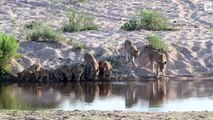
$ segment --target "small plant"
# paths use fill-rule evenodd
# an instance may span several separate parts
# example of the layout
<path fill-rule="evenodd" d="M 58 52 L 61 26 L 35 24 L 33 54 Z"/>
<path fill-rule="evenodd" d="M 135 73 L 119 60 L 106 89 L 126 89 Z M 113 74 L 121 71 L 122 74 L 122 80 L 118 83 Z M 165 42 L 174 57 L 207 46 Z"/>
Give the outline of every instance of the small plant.
<path fill-rule="evenodd" d="M 166 41 L 163 41 L 161 37 L 158 35 L 150 34 L 150 36 L 149 34 L 147 38 L 149 45 L 153 48 L 158 49 L 162 49 L 163 51 L 168 52 L 168 45 L 164 42 Z"/>
<path fill-rule="evenodd" d="M 17 53 L 18 47 L 19 49 L 19 44 L 15 38 L 9 35 L 7 35 L 0 33 L 0 76 L 1 78 L 4 73 L 4 71 L 8 71 L 10 68 L 10 63 L 13 58 L 14 58 L 18 55 L 20 54 Z"/>
<path fill-rule="evenodd" d="M 52 29 L 51 27 L 44 25 L 40 22 L 30 22 L 32 23 L 27 23 L 25 26 L 25 27 L 27 30 L 26 32 L 26 36 L 27 40 L 32 41 L 42 41 L 57 42 L 64 39 L 61 33 Z"/>
<path fill-rule="evenodd" d="M 122 29 L 129 31 L 142 29 L 149 30 L 159 31 L 160 30 L 174 30 L 174 28 L 169 25 L 169 21 L 167 17 L 162 13 L 155 10 L 141 9 L 143 10 L 139 10 L 139 12 L 138 12 L 136 17 L 134 19 L 130 19 L 129 22 L 124 24 L 121 28 Z"/>
<path fill-rule="evenodd" d="M 74 10 L 70 10 L 68 14 L 68 23 L 64 24 L 62 29 L 63 29 L 64 32 L 72 32 L 77 31 L 92 30 L 98 30 L 98 24 L 97 26 L 94 22 L 95 19 L 94 16 L 87 14 L 83 12 L 78 13 Z"/>
<path fill-rule="evenodd" d="M 80 3 L 85 2 L 85 0 L 79 0 Z"/>
<path fill-rule="evenodd" d="M 82 50 L 89 51 L 91 49 L 85 44 L 83 44 L 76 41 L 72 40 L 70 44 L 73 46 L 73 50 L 75 51 Z"/>
<path fill-rule="evenodd" d="M 140 25 L 142 26 L 139 26 L 143 29 L 150 30 L 172 30 L 172 28 L 169 24 L 169 21 L 167 17 L 163 13 L 153 10 L 140 10 L 139 14 L 140 18 Z"/>
<path fill-rule="evenodd" d="M 82 3 L 86 1 L 87 0 L 77 0 L 79 1 L 73 0 L 69 0 L 69 3 L 75 2 L 79 2 Z"/>
<path fill-rule="evenodd" d="M 128 23 L 124 23 L 124 25 L 120 28 L 126 30 L 127 31 L 131 31 L 138 30 L 139 29 L 139 25 L 136 19 L 137 18 L 134 18 L 130 19 Z"/>
<path fill-rule="evenodd" d="M 30 30 L 41 27 L 42 25 L 42 23 L 40 22 L 31 21 L 33 22 L 29 22 L 24 25 L 25 28 L 28 29 L 32 29 Z"/>

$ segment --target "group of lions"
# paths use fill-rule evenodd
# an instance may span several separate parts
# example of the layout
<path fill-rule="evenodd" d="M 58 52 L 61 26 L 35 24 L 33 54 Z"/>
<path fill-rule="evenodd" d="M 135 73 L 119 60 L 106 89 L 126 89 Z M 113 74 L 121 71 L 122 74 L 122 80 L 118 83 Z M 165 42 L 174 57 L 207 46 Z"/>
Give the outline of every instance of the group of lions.
<path fill-rule="evenodd" d="M 151 69 L 151 71 L 156 75 L 158 79 L 161 76 L 165 76 L 165 72 L 167 64 L 167 52 L 163 51 L 162 49 L 158 49 L 154 48 L 149 45 L 145 45 L 141 51 L 141 49 L 136 47 L 130 40 L 126 40 L 124 43 L 123 48 L 125 52 L 125 58 L 127 62 L 131 62 L 135 68 L 137 65 L 135 61 L 137 59 L 144 58 L 140 61 L 146 61 L 148 59 L 150 63 Z"/>
<path fill-rule="evenodd" d="M 36 63 L 28 68 L 19 73 L 18 74 L 18 78 L 22 80 L 29 81 L 41 81 L 45 80 L 54 79 L 58 81 L 77 81 L 92 80 L 96 81 L 97 80 L 110 80 L 112 76 L 112 66 L 110 62 L 105 60 L 99 61 L 97 61 L 95 57 L 90 53 L 86 52 L 84 55 L 84 62 L 82 63 L 78 63 L 71 65 L 64 64 L 57 68 L 53 70 L 49 70 L 45 68 L 41 65 L 37 63 Z M 150 63 L 151 69 L 151 70 L 157 77 L 158 78 L 161 76 L 165 76 L 165 71 L 167 63 L 167 59 L 166 52 L 160 49 L 157 49 L 152 47 L 146 44 L 142 50 L 136 47 L 130 40 L 126 40 L 124 43 L 122 48 L 125 53 L 125 58 L 127 62 L 131 62 L 135 68 L 137 65 L 135 61 L 136 59 L 140 59 L 141 57 L 145 58 L 147 58 L 140 61 L 145 61 L 148 59 Z M 53 76 L 52 78 L 49 76 Z"/>
<path fill-rule="evenodd" d="M 45 80 L 54 79 L 57 81 L 76 81 L 93 80 L 95 81 L 99 79 L 100 80 L 110 80 L 112 75 L 112 66 L 110 62 L 105 60 L 101 61 L 98 62 L 92 54 L 87 52 L 87 53 L 84 54 L 84 62 L 82 63 L 78 63 L 71 65 L 66 64 L 62 65 L 57 68 L 53 70 L 49 70 L 43 67 L 41 64 L 37 63 L 34 64 L 28 68 L 19 73 L 18 74 L 18 79 L 26 81 L 37 81 L 41 82 Z"/>

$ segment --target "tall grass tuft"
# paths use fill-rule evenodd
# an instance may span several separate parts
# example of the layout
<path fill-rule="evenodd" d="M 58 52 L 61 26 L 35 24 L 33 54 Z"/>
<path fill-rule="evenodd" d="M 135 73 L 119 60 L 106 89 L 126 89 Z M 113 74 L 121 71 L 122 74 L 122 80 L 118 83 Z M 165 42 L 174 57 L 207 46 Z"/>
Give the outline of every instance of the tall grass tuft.
<path fill-rule="evenodd" d="M 86 13 L 82 12 L 79 13 L 74 10 L 70 10 L 68 13 L 68 23 L 66 23 L 64 24 L 62 29 L 63 29 L 64 32 L 73 32 L 77 31 L 92 30 L 98 30 L 98 25 L 97 25 L 94 23 L 95 17 Z"/>
<path fill-rule="evenodd" d="M 40 22 L 30 22 L 32 23 L 28 23 L 25 25 L 26 33 L 26 37 L 28 41 L 41 41 L 56 42 L 63 40 L 64 40 L 64 37 L 63 37 L 62 33 L 58 32 L 60 31 L 57 31 L 46 25 L 44 25 Z"/>
<path fill-rule="evenodd" d="M 168 52 L 169 48 L 168 50 L 168 45 L 166 44 L 164 40 L 162 40 L 162 38 L 158 35 L 151 34 L 149 35 L 148 35 L 147 39 L 150 47 L 151 46 L 153 48 L 158 49 L 162 49 L 163 51 Z"/>
<path fill-rule="evenodd" d="M 127 23 L 123 23 L 125 24 L 121 26 L 121 29 L 129 31 L 136 30 L 144 29 L 145 30 L 151 30 L 155 31 L 166 30 L 166 31 L 171 30 L 175 30 L 171 25 L 170 27 L 169 20 L 163 13 L 162 13 L 158 11 L 154 10 L 145 9 L 141 9 L 134 18 L 130 19 Z"/>
<path fill-rule="evenodd" d="M 10 64 L 12 59 L 14 58 L 18 55 L 17 51 L 19 48 L 19 44 L 15 38 L 9 35 L 7 35 L 0 33 L 0 77 L 2 77 L 3 73 L 6 69 L 7 72 L 10 68 Z"/>

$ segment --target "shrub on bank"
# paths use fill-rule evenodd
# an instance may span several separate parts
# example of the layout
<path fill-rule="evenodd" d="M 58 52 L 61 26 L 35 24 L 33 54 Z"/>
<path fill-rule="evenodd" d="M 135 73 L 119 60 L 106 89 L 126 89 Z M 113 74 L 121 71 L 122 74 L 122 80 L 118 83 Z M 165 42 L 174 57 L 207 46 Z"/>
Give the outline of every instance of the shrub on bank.
<path fill-rule="evenodd" d="M 82 12 L 79 13 L 74 10 L 70 10 L 68 13 L 68 23 L 66 23 L 62 26 L 64 27 L 62 28 L 64 32 L 73 32 L 77 31 L 92 30 L 98 30 L 98 24 L 97 26 L 94 22 L 95 19 L 94 16 L 90 15 L 86 13 Z"/>
<path fill-rule="evenodd" d="M 87 0 L 79 0 L 79 2 L 85 2 Z"/>
<path fill-rule="evenodd" d="M 26 32 L 26 36 L 27 40 L 32 41 L 42 41 L 57 42 L 64 39 L 62 33 L 59 32 L 55 30 L 48 26 L 44 25 L 40 22 L 29 22 L 31 23 L 27 23 L 25 26 Z"/>
<path fill-rule="evenodd" d="M 150 46 L 157 49 L 161 49 L 166 52 L 168 52 L 168 46 L 162 38 L 158 35 L 151 34 L 149 35 L 148 35 L 147 39 Z"/>
<path fill-rule="evenodd" d="M 169 25 L 169 21 L 167 17 L 162 13 L 158 11 L 154 10 L 144 9 L 140 10 L 139 11 L 135 17 L 131 19 L 126 23 L 124 23 L 121 28 L 121 29 L 129 31 L 136 30 L 144 29 L 145 30 L 151 30 L 155 31 L 166 30 L 174 30 L 174 28 L 173 27 Z"/>
<path fill-rule="evenodd" d="M 4 71 L 8 71 L 10 68 L 10 64 L 12 59 L 16 57 L 18 55 L 17 51 L 19 47 L 19 43 L 13 36 L 7 35 L 0 33 L 0 76 L 1 78 L 4 73 Z"/>

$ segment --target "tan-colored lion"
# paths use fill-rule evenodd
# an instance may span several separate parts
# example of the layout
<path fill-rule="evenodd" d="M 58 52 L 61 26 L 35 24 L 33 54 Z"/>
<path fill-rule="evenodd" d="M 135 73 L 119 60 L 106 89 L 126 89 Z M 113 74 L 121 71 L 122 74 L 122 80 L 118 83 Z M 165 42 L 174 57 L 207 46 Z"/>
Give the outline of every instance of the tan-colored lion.
<path fill-rule="evenodd" d="M 71 65 L 67 65 L 65 64 L 58 67 L 58 68 L 54 70 L 54 75 L 57 81 L 71 81 L 72 79 L 72 66 Z"/>
<path fill-rule="evenodd" d="M 84 80 L 84 65 L 80 63 L 77 63 L 73 65 L 72 68 L 72 78 L 75 82 L 76 81 Z"/>
<path fill-rule="evenodd" d="M 41 82 L 45 80 L 49 80 L 49 70 L 45 68 L 41 67 L 37 72 L 33 73 L 35 77 L 35 80 Z"/>
<path fill-rule="evenodd" d="M 18 73 L 18 79 L 21 80 L 26 81 L 30 81 L 30 79 L 33 79 L 33 75 L 32 72 L 28 71 L 28 69 L 24 69 L 23 71 Z"/>
<path fill-rule="evenodd" d="M 124 44 L 123 48 L 126 53 L 125 58 L 127 62 L 133 62 L 131 63 L 135 66 L 133 67 L 137 67 L 137 65 L 135 61 L 135 59 L 139 56 L 140 52 L 140 51 L 130 40 L 126 40 L 124 43 Z"/>
<path fill-rule="evenodd" d="M 85 68 L 84 69 L 84 73 L 85 79 L 93 80 L 97 80 L 99 71 L 99 66 L 97 61 L 92 54 L 87 52 L 87 53 L 84 54 L 84 63 L 83 63 Z"/>
<path fill-rule="evenodd" d="M 111 80 L 112 74 L 112 67 L 111 62 L 109 62 L 105 60 L 101 61 L 99 61 L 99 78 L 105 80 Z"/>
<path fill-rule="evenodd" d="M 18 79 L 26 81 L 41 81 L 45 79 L 49 79 L 48 70 L 44 68 L 41 64 L 37 63 L 34 64 L 28 68 L 23 70 L 22 72 L 18 73 Z"/>
<path fill-rule="evenodd" d="M 167 65 L 167 57 L 165 52 L 161 49 L 156 49 L 149 46 L 145 46 L 147 47 L 144 49 L 148 49 L 149 53 L 147 54 L 151 64 L 151 69 L 153 73 L 156 73 L 158 79 L 161 76 L 165 76 L 165 72 Z M 156 69 L 155 71 L 153 70 Z"/>

